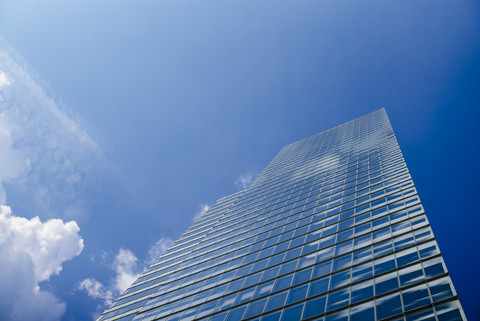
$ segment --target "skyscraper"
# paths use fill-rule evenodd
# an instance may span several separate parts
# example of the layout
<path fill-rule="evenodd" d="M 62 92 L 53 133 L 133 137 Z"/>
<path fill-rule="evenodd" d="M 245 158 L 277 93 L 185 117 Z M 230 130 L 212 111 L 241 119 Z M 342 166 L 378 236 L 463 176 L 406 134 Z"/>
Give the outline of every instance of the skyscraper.
<path fill-rule="evenodd" d="M 286 146 L 282 149 L 248 188 L 219 200 L 205 213 L 140 277 L 102 315 L 98 320 L 194 320 L 294 320 L 354 321 L 359 320 L 466 320 L 461 306 L 384 108 L 361 117 Z"/>

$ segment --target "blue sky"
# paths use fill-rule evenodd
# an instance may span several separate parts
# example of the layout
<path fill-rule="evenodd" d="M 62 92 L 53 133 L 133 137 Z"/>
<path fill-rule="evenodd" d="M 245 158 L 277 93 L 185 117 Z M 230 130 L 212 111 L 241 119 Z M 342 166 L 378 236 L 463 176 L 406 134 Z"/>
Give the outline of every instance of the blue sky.
<path fill-rule="evenodd" d="M 0 182 L 1 215 L 4 234 L 0 236 L 0 302 L 1 320 L 20 312 L 24 319 L 90 320 L 170 242 L 184 232 L 204 206 L 238 190 L 241 178 L 253 177 L 272 159 L 282 146 L 385 106 L 466 313 L 471 320 L 480 318 L 476 306 L 480 250 L 478 196 L 480 140 L 478 129 L 480 98 L 480 4 L 475 1 L 132 1 L 4 1 L 0 2 Z"/>

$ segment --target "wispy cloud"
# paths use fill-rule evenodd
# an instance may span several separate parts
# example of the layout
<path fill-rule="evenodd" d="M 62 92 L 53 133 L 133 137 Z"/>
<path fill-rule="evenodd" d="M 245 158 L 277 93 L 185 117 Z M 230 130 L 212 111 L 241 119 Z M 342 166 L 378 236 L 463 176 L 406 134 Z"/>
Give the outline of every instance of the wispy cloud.
<path fill-rule="evenodd" d="M 80 215 L 85 215 L 83 200 L 78 196 L 82 191 L 94 167 L 101 163 L 102 158 L 99 146 L 83 127 L 78 117 L 50 93 L 48 87 L 27 64 L 0 36 L 0 105 L 0 144 L 1 151 L 0 164 L 8 163 L 1 180 L 0 194 L 2 203 L 6 202 L 5 184 L 8 183 L 8 187 L 15 191 L 24 204 L 30 204 L 29 208 L 35 209 L 40 216 L 74 218 Z M 3 154 L 6 150 L 10 154 Z"/>
<path fill-rule="evenodd" d="M 238 190 L 242 190 L 248 188 L 255 178 L 256 177 L 256 173 L 251 172 L 247 172 L 243 174 L 242 174 L 237 178 L 235 182 L 234 182 L 237 187 Z"/>

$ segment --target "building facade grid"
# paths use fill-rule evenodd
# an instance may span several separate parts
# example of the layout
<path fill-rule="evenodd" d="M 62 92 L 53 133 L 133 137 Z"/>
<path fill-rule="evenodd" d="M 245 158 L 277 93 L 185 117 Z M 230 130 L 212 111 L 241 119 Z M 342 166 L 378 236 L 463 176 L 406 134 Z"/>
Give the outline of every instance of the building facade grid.
<path fill-rule="evenodd" d="M 322 320 L 326 321 L 385 320 L 466 320 L 461 306 L 384 108 L 284 147 L 258 176 L 249 188 L 219 200 L 205 213 L 100 316 L 98 320 L 209 320 L 213 321 L 256 320 Z"/>

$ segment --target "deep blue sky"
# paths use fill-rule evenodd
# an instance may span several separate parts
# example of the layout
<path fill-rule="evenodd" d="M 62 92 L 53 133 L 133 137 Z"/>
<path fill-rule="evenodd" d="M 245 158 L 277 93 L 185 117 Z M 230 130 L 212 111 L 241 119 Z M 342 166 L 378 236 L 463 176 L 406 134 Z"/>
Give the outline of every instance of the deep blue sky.
<path fill-rule="evenodd" d="M 68 305 L 63 320 L 89 319 L 101 303 L 76 288 L 82 279 L 93 277 L 105 284 L 115 276 L 110 263 L 121 247 L 131 250 L 140 260 L 148 256 L 148 249 L 162 237 L 177 238 L 190 224 L 199 207 L 238 190 L 234 183 L 239 176 L 259 172 L 283 146 L 382 107 L 387 111 L 466 313 L 470 320 L 480 319 L 477 307 L 480 234 L 480 213 L 478 209 L 480 149 L 478 124 L 480 103 L 480 4 L 476 1 L 134 1 L 25 1 L 3 0 L 0 4 L 0 34 L 43 82 L 42 87 L 97 142 L 102 154 L 100 164 L 82 172 L 83 186 L 74 190 L 73 198 L 81 200 L 84 213 L 74 216 L 63 213 L 61 199 L 52 202 L 56 216 L 42 211 L 27 192 L 15 186 L 7 186 L 8 204 L 18 216 L 28 217 L 76 219 L 86 246 L 80 255 L 63 264 L 63 271 L 41 285 Z"/>

